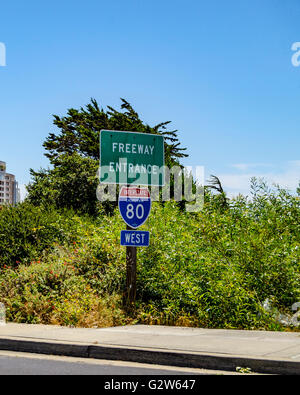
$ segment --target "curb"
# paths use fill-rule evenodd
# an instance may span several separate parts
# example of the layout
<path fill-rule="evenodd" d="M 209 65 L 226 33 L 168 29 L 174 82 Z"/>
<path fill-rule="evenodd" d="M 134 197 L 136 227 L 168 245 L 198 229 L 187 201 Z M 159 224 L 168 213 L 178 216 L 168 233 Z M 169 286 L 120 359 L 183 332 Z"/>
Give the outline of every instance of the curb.
<path fill-rule="evenodd" d="M 284 359 L 280 360 L 266 359 L 251 357 L 239 357 L 231 355 L 206 354 L 189 352 L 173 351 L 164 351 L 156 349 L 150 349 L 108 345 L 99 345 L 66 343 L 50 341 L 4 338 L 0 338 L 0 350 L 64 356 L 87 358 L 110 360 L 115 360 L 131 362 L 183 367 L 230 371 L 235 372 L 238 366 L 246 368 L 250 368 L 252 372 L 269 374 L 288 375 L 300 375 L 300 362 L 296 362 Z"/>

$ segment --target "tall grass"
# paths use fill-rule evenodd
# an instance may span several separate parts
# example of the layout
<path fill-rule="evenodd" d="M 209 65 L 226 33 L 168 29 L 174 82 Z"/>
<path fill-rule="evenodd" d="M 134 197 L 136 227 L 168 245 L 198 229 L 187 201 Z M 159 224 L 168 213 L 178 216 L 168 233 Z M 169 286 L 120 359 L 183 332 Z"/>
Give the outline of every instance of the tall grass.
<path fill-rule="evenodd" d="M 124 225 L 117 210 L 112 216 L 100 215 L 97 220 L 79 216 L 69 211 L 62 212 L 52 209 L 46 210 L 23 204 L 15 208 L 6 208 L 0 211 L 0 301 L 6 303 L 8 319 L 19 322 L 35 322 L 82 326 L 105 326 L 137 323 L 196 326 L 216 328 L 267 329 L 280 330 L 284 327 L 274 318 L 273 314 L 264 310 L 263 303 L 267 298 L 277 310 L 285 314 L 291 314 L 291 305 L 300 300 L 300 202 L 298 197 L 282 189 L 271 190 L 264 184 L 252 179 L 252 197 L 248 198 L 242 196 L 228 201 L 228 205 L 220 204 L 218 196 L 206 192 L 204 209 L 198 213 L 187 213 L 174 202 L 153 204 L 152 213 L 143 228 L 151 232 L 150 247 L 138 249 L 137 298 L 135 309 L 129 313 L 122 308 L 122 295 L 124 291 L 126 271 L 125 262 L 125 249 L 119 245 L 120 231 Z"/>

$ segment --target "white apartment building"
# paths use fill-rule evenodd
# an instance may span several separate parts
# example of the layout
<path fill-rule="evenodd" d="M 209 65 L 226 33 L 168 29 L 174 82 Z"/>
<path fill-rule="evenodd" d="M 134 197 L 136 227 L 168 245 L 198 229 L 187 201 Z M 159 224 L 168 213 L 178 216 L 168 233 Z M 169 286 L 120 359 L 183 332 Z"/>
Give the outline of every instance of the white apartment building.
<path fill-rule="evenodd" d="M 2 161 L 0 161 L 0 206 L 6 204 L 10 205 L 14 205 L 18 203 L 20 200 L 20 192 L 17 181 L 16 182 L 15 176 L 6 172 L 6 163 Z"/>

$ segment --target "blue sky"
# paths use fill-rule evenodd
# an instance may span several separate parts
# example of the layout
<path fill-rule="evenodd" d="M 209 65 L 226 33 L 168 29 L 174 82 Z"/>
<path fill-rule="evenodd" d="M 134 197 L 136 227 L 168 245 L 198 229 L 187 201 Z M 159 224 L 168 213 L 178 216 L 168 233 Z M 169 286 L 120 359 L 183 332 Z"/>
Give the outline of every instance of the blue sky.
<path fill-rule="evenodd" d="M 206 179 L 211 174 L 218 175 L 229 193 L 248 192 L 250 176 L 264 177 L 269 181 L 294 189 L 300 178 L 300 109 L 300 68 L 292 65 L 292 43 L 300 41 L 300 0 L 227 0 L 187 0 L 183 1 L 173 0 L 118 0 L 106 1 L 98 0 L 22 1 L 12 1 L 1 4 L 0 42 L 6 45 L 6 67 L 0 67 L 0 159 L 7 162 L 9 171 L 15 174 L 22 186 L 30 181 L 29 168 L 48 167 L 48 161 L 43 155 L 42 144 L 49 132 L 53 131 L 52 114 L 65 115 L 67 108 L 85 106 L 93 96 L 103 106 L 110 105 L 119 108 L 121 96 L 130 102 L 145 121 L 151 125 L 171 119 L 173 128 L 179 130 L 179 137 L 190 156 L 183 163 L 190 166 L 205 165 Z"/>

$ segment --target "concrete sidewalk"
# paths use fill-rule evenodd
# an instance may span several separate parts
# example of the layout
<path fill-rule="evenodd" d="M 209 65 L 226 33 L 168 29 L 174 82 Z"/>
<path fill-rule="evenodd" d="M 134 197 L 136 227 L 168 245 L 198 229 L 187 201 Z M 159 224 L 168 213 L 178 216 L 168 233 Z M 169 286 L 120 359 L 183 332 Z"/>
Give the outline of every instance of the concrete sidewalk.
<path fill-rule="evenodd" d="M 17 324 L 9 323 L 4 326 L 0 326 L 0 350 L 7 350 L 37 353 L 135 362 L 208 369 L 235 371 L 238 366 L 250 369 L 254 372 L 276 374 L 300 374 L 300 333 L 229 330 L 154 326 L 141 325 L 98 329 L 86 329 L 39 325 Z"/>

